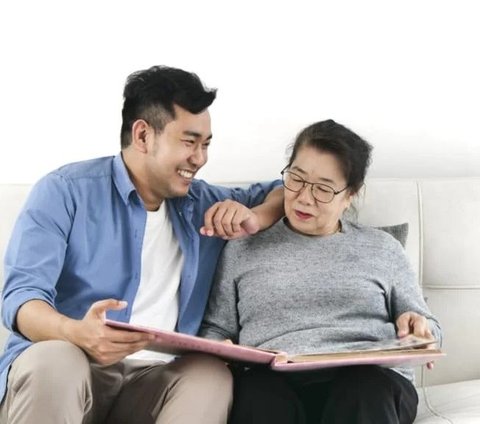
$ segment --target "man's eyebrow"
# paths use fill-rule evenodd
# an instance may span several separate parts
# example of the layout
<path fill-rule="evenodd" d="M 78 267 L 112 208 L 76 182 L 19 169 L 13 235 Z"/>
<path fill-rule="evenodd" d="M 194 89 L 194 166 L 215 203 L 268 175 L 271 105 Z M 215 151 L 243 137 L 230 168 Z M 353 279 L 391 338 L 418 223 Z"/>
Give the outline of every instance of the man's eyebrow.
<path fill-rule="evenodd" d="M 294 166 L 289 169 L 294 170 L 303 174 L 303 175 L 307 175 L 307 172 L 305 171 L 301 168 L 297 166 Z M 322 182 L 329 183 L 335 185 L 335 181 L 332 180 L 327 178 L 321 177 L 318 179 Z"/>
<path fill-rule="evenodd" d="M 197 138 L 202 138 L 202 134 L 195 131 L 186 130 L 182 132 L 184 133 L 182 134 L 190 136 Z M 212 139 L 212 134 L 211 134 L 204 140 L 208 140 Z"/>

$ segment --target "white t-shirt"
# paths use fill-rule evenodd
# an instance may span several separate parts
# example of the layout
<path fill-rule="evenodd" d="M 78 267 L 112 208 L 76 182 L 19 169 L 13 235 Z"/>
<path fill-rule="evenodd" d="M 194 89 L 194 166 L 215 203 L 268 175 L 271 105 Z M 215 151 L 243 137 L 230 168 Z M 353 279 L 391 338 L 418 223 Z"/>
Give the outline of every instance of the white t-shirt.
<path fill-rule="evenodd" d="M 154 327 L 165 330 L 174 331 L 178 319 L 179 301 L 179 289 L 180 279 L 184 258 L 167 212 L 165 202 L 162 203 L 158 211 L 151 212 L 147 210 L 147 216 L 142 248 L 141 263 L 141 278 L 136 296 L 134 300 L 130 322 L 134 324 Z M 131 359 L 156 360 L 169 361 L 174 357 L 172 355 L 143 350 L 126 357 Z"/>

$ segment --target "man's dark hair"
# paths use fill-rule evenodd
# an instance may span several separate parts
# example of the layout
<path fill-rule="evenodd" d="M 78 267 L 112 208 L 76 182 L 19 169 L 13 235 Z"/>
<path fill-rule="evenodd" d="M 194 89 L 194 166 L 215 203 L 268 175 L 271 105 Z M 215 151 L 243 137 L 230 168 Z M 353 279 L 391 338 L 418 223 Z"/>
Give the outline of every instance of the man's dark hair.
<path fill-rule="evenodd" d="M 122 112 L 121 143 L 122 148 L 128 147 L 131 142 L 131 132 L 133 123 L 139 119 L 143 119 L 161 133 L 167 123 L 175 119 L 174 104 L 194 114 L 202 112 L 212 104 L 216 96 L 216 89 L 207 89 L 197 75 L 180 69 L 163 66 L 154 66 L 148 69 L 135 72 L 128 76 L 124 90 L 124 100 Z"/>
<path fill-rule="evenodd" d="M 356 194 L 363 186 L 366 173 L 371 161 L 371 156 L 372 146 L 366 141 L 349 129 L 342 125 L 330 119 L 312 124 L 304 129 L 297 135 L 288 164 L 289 167 L 293 162 L 300 148 L 304 146 L 312 147 L 320 151 L 332 153 L 339 160 L 351 194 Z"/>

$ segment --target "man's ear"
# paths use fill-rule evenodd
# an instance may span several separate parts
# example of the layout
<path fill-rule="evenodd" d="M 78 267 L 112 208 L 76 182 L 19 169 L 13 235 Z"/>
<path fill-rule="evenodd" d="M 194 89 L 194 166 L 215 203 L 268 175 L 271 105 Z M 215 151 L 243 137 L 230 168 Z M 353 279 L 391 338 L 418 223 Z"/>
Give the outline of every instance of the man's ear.
<path fill-rule="evenodd" d="M 150 138 L 154 136 L 154 130 L 146 121 L 142 119 L 138 119 L 133 123 L 132 128 L 132 147 L 136 150 L 142 153 L 147 153 L 148 147 L 147 143 Z"/>

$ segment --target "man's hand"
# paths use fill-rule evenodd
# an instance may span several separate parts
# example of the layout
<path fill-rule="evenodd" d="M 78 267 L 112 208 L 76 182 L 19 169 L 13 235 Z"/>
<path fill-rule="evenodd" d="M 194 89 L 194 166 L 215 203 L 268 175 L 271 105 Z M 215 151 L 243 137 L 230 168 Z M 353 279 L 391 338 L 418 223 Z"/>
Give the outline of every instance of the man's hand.
<path fill-rule="evenodd" d="M 83 349 L 94 361 L 102 365 L 111 365 L 123 359 L 128 355 L 145 348 L 154 336 L 138 332 L 125 331 L 111 328 L 105 325 L 106 310 L 121 310 L 127 306 L 126 302 L 113 299 L 106 299 L 94 303 L 87 312 L 82 320 L 72 320 L 68 319 L 64 320 L 61 331 L 64 333 L 66 339 Z"/>
<path fill-rule="evenodd" d="M 260 227 L 257 215 L 250 209 L 238 202 L 231 200 L 226 200 L 221 202 L 217 202 L 206 211 L 204 218 L 204 225 L 200 230 L 201 234 L 207 236 L 216 236 L 228 240 L 240 238 L 249 235 L 254 234 L 260 230 Z"/>
<path fill-rule="evenodd" d="M 423 316 L 417 313 L 411 311 L 407 311 L 399 316 L 396 321 L 397 331 L 398 337 L 404 337 L 410 334 L 421 337 L 433 340 L 433 336 L 430 330 L 427 319 Z M 433 369 L 434 363 L 430 362 L 426 364 L 428 369 Z M 433 345 L 428 346 L 433 348 Z"/>

